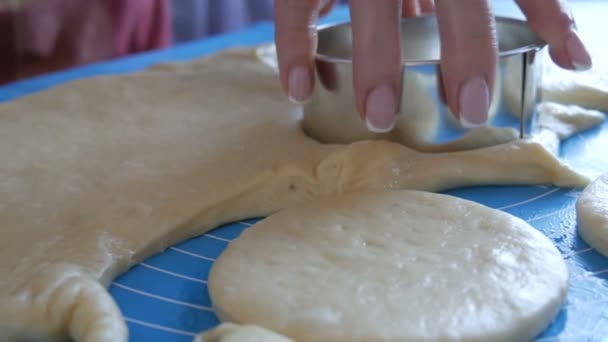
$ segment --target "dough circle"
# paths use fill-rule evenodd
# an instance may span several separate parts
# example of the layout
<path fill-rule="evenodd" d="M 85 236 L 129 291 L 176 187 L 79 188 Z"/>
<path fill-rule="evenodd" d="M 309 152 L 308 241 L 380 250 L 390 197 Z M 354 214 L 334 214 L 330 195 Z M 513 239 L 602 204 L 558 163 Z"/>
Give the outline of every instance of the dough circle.
<path fill-rule="evenodd" d="M 579 222 L 578 227 L 578 231 L 581 237 L 592 247 L 608 258 L 608 173 L 597 179 L 584 190 L 577 200 L 576 207 L 577 217 Z"/>
<path fill-rule="evenodd" d="M 271 331 L 258 326 L 246 325 L 241 326 L 233 323 L 223 323 L 218 326 L 210 330 L 197 335 L 192 342 L 295 342 L 295 341 Z"/>
<path fill-rule="evenodd" d="M 543 330 L 557 314 L 567 293 L 568 273 L 560 254 L 551 241 L 521 219 L 467 200 L 445 195 L 408 190 L 377 192 L 360 192 L 340 197 L 326 198 L 282 211 L 260 222 L 233 241 L 217 260 L 210 273 L 209 290 L 216 313 L 225 321 L 263 326 L 300 342 L 328 341 L 522 341 L 531 339 Z"/>

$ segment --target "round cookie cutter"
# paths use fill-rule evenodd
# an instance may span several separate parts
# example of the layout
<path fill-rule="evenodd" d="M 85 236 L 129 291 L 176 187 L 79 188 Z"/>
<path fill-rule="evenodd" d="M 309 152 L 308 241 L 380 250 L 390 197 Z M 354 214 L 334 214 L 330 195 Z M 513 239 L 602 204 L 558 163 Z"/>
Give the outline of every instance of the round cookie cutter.
<path fill-rule="evenodd" d="M 350 143 L 361 140 L 380 139 L 397 141 L 412 146 L 428 144 L 443 144 L 452 142 L 464 136 L 469 130 L 461 125 L 446 105 L 439 75 L 440 45 L 438 26 L 434 15 L 401 20 L 402 41 L 402 87 L 400 107 L 395 128 L 387 133 L 374 133 L 368 130 L 364 122 L 357 113 L 352 80 L 352 39 L 350 22 L 322 26 L 318 30 L 318 44 L 315 56 L 316 82 L 312 96 L 303 108 L 303 129 L 310 136 L 324 143 Z M 499 56 L 492 102 L 486 127 L 496 127 L 514 133 L 531 132 L 535 121 L 535 110 L 539 89 L 543 59 L 539 53 L 546 44 L 535 35 L 525 22 L 517 19 L 498 16 L 496 20 Z"/>

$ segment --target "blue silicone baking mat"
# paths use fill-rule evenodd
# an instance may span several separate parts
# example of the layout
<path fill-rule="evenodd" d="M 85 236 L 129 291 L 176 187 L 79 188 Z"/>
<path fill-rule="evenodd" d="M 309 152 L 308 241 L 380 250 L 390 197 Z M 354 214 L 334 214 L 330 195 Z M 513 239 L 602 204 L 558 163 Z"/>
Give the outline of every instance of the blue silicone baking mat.
<path fill-rule="evenodd" d="M 191 341 L 194 334 L 217 325 L 218 321 L 212 310 L 206 283 L 208 273 L 214 261 L 228 244 L 243 231 L 255 223 L 258 219 L 251 219 L 222 226 L 204 235 L 176 245 L 146 260 L 115 280 L 109 290 L 123 312 L 130 330 L 130 342 L 163 341 L 168 342 Z M 459 188 L 445 193 L 479 202 L 522 218 L 552 239 L 561 252 L 570 270 L 571 280 L 567 302 L 551 326 L 538 337 L 537 341 L 600 341 L 608 339 L 608 259 L 600 255 L 581 240 L 576 231 L 576 217 L 574 207 L 579 191 L 542 186 L 496 187 Z M 111 62 L 98 64 L 19 82 L 0 88 L 0 101 L 8 100 L 74 79 L 96 75 L 136 71 L 161 61 L 184 60 L 202 56 L 235 45 L 254 45 L 271 41 L 273 30 L 271 23 L 264 23 L 249 29 L 179 46 L 161 51 L 143 54 Z M 561 157 L 576 167 L 598 175 L 608 171 L 608 155 L 604 152 L 608 144 L 608 123 L 569 139 L 562 146 Z M 591 13 L 607 12 L 608 4 L 597 5 L 590 1 L 576 0 Z M 514 8 L 512 1 L 494 0 L 496 12 L 512 13 Z M 324 22 L 342 21 L 348 18 L 347 10 L 343 7 L 333 12 Z"/>

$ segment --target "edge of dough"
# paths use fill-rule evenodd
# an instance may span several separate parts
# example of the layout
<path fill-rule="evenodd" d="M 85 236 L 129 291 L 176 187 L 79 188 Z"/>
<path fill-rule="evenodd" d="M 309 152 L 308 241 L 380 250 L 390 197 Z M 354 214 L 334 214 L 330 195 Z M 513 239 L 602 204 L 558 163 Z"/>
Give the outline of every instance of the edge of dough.
<path fill-rule="evenodd" d="M 77 341 L 96 342 L 116 341 L 114 342 L 128 341 L 128 330 L 121 313 L 118 307 L 107 290 L 96 280 L 86 275 L 77 267 L 66 264 L 56 264 L 45 267 L 33 281 L 29 282 L 26 291 L 20 292 L 20 296 L 8 301 L 9 310 L 0 310 L 0 340 L 4 341 L 27 333 L 28 340 L 46 340 L 51 337 L 63 342 L 67 334 Z"/>
<path fill-rule="evenodd" d="M 576 202 L 576 210 L 578 225 L 577 230 L 582 239 L 599 253 L 608 257 L 608 174 L 604 174 L 592 182 L 581 194 Z"/>

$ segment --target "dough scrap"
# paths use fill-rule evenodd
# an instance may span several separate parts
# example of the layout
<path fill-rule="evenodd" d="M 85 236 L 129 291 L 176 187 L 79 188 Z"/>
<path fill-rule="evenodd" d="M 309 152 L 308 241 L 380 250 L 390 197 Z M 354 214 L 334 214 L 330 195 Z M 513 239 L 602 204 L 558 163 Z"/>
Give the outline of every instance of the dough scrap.
<path fill-rule="evenodd" d="M 586 109 L 582 107 L 574 105 L 566 105 L 550 102 L 544 102 L 537 105 L 538 115 L 538 120 L 537 125 L 539 129 L 545 129 L 555 132 L 560 140 L 564 140 L 576 134 L 601 124 L 606 118 L 605 114 L 599 111 Z"/>
<path fill-rule="evenodd" d="M 561 255 L 550 239 L 519 218 L 474 202 L 450 196 L 416 191 L 402 190 L 354 193 L 334 198 L 327 198 L 286 209 L 257 223 L 232 241 L 212 266 L 208 285 L 214 309 L 222 320 L 245 324 L 255 324 L 288 336 L 300 342 L 335 341 L 528 341 L 545 329 L 560 309 L 568 289 L 568 272 Z"/>
<path fill-rule="evenodd" d="M 537 107 L 537 122 L 535 131 L 532 135 L 532 139 L 539 142 L 555 155 L 559 153 L 560 142 L 569 138 L 574 135 L 589 129 L 598 125 L 605 121 L 606 117 L 602 112 L 587 109 L 574 105 L 564 105 L 552 102 L 542 102 Z"/>
<path fill-rule="evenodd" d="M 211 330 L 200 334 L 195 337 L 193 342 L 296 342 L 292 340 L 262 327 L 253 325 L 239 325 L 232 323 L 223 323 Z"/>
<path fill-rule="evenodd" d="M 252 49 L 228 50 L 190 63 L 167 65 L 141 72 L 79 80 L 0 104 L 0 200 L 0 221 L 3 227 L 0 242 L 0 340 L 9 340 L 36 327 L 47 338 L 71 336 L 76 341 L 127 341 L 127 332 L 121 314 L 104 287 L 131 266 L 176 243 L 201 234 L 221 224 L 251 217 L 260 217 L 312 199 L 365 190 L 402 188 L 435 191 L 464 186 L 492 184 L 551 184 L 567 187 L 585 187 L 590 179 L 566 166 L 536 142 L 522 141 L 465 152 L 425 154 L 392 142 L 366 141 L 349 145 L 322 145 L 301 132 L 299 108 L 286 100 L 273 71 L 261 64 Z"/>
<path fill-rule="evenodd" d="M 543 80 L 541 88 L 541 100 L 570 105 L 577 105 L 582 107 L 604 111 L 608 111 L 608 66 L 600 64 L 589 70 L 585 71 L 572 71 L 560 68 L 547 58 L 545 71 L 543 74 Z"/>
<path fill-rule="evenodd" d="M 578 221 L 578 231 L 583 240 L 600 253 L 608 258 L 608 173 L 593 181 L 582 193 L 577 200 L 576 206 L 576 210 Z"/>

